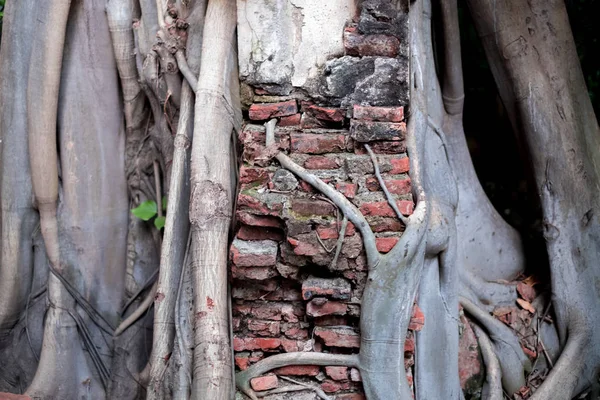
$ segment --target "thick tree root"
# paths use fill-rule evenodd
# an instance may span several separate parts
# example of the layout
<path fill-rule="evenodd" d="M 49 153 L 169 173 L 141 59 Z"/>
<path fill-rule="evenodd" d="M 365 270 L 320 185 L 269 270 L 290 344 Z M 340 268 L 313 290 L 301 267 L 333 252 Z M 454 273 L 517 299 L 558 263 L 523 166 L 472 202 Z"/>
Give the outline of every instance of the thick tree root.
<path fill-rule="evenodd" d="M 257 400 L 257 397 L 250 386 L 250 380 L 267 372 L 280 367 L 291 365 L 303 365 L 334 366 L 359 367 L 358 355 L 345 355 L 311 352 L 296 352 L 294 353 L 287 353 L 274 355 L 266 358 L 258 362 L 242 372 L 238 372 L 235 377 L 237 388 L 253 400 Z"/>

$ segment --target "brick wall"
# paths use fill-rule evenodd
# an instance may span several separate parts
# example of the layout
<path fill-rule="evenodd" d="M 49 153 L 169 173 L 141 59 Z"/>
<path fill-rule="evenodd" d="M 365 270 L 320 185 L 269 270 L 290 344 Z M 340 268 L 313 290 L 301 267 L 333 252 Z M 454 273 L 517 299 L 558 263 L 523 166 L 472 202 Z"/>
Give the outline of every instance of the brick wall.
<path fill-rule="evenodd" d="M 393 248 L 404 228 L 388 204 L 374 174 L 373 163 L 363 147 L 368 142 L 376 154 L 387 186 L 404 215 L 411 215 L 414 206 L 405 144 L 406 128 L 403 109 L 409 94 L 406 84 L 407 58 L 398 35 L 360 32 L 361 13 L 348 23 L 343 34 L 346 55 L 328 60 L 311 88 L 294 88 L 285 96 L 270 84 L 243 83 L 243 94 L 247 109 L 245 124 L 239 136 L 243 151 L 237 214 L 239 228 L 231 248 L 231 264 L 234 328 L 235 367 L 242 369 L 277 352 L 312 351 L 336 353 L 357 353 L 359 348 L 360 301 L 367 276 L 367 266 L 361 237 L 352 224 L 348 223 L 339 258 L 333 263 L 343 215 L 329 200 L 272 160 L 274 150 L 265 148 L 265 122 L 272 118 L 278 119 L 275 135 L 278 148 L 286 152 L 296 162 L 345 195 L 366 217 L 377 237 L 377 248 L 384 253 Z M 251 381 L 254 390 L 266 390 L 289 384 L 281 377 L 289 377 L 316 385 L 337 400 L 356 400 L 364 398 L 358 370 L 344 367 L 288 366 Z M 407 373 L 412 376 L 414 340 L 410 330 L 405 348 Z M 425 322 L 417 307 L 410 329 L 418 329 Z M 306 398 L 315 398 L 312 392 Z"/>

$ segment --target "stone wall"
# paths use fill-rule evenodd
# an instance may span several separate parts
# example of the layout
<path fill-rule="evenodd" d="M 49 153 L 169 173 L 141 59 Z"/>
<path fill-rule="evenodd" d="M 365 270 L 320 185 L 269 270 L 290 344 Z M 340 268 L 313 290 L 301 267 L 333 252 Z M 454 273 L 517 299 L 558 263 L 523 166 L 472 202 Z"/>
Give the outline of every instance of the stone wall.
<path fill-rule="evenodd" d="M 239 0 L 238 36 L 242 97 L 245 107 L 245 123 L 239 135 L 243 165 L 239 171 L 240 188 L 237 204 L 238 229 L 230 251 L 232 284 L 235 364 L 239 370 L 275 353 L 302 351 L 357 353 L 359 348 L 360 299 L 368 272 L 361 237 L 350 222 L 345 231 L 339 257 L 335 259 L 343 215 L 329 200 L 272 160 L 277 149 L 284 151 L 296 162 L 342 193 L 363 213 L 377 237 L 377 248 L 384 254 L 398 241 L 404 227 L 388 204 L 374 174 L 374 165 L 364 146 L 367 142 L 374 151 L 386 185 L 404 215 L 410 215 L 414 208 L 405 143 L 406 128 L 404 108 L 408 103 L 408 54 L 406 13 L 397 12 L 407 5 L 402 2 L 364 0 L 358 9 L 353 0 L 318 2 L 294 0 Z M 358 370 L 341 367 L 288 366 L 251 381 L 254 390 L 260 391 L 288 385 L 287 377 L 317 386 L 337 400 L 363 400 Z M 425 321 L 419 309 L 415 306 L 405 349 L 405 364 L 410 381 L 412 374 L 414 343 L 412 331 L 420 329 Z M 264 122 L 277 117 L 276 149 L 266 147 Z M 314 392 L 289 394 L 294 399 L 316 399 Z M 287 398 L 283 394 L 268 398 Z"/>

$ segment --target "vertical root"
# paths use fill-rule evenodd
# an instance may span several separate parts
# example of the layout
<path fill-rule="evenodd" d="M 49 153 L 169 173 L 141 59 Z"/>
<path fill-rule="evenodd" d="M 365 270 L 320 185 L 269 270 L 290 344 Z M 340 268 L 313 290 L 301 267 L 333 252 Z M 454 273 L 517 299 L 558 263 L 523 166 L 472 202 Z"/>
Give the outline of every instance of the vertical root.
<path fill-rule="evenodd" d="M 472 327 L 477 337 L 482 354 L 484 363 L 486 367 L 486 382 L 483 389 L 482 397 L 486 400 L 503 400 L 502 381 L 502 373 L 499 360 L 495 353 L 492 343 L 485 331 L 475 324 L 473 324 Z"/>

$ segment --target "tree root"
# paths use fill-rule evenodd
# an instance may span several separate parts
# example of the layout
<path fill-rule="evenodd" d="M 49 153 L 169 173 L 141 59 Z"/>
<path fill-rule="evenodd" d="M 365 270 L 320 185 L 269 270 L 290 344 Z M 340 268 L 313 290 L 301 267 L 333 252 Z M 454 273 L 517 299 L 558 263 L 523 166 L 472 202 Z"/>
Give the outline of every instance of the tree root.
<path fill-rule="evenodd" d="M 158 286 L 158 282 L 155 282 L 150 290 L 147 295 L 142 302 L 126 319 L 122 321 L 114 332 L 114 337 L 118 336 L 131 326 L 148 311 L 149 308 L 153 305 L 157 291 Z"/>
<path fill-rule="evenodd" d="M 257 400 L 257 397 L 250 386 L 250 380 L 274 369 L 290 365 L 306 365 L 329 366 L 342 366 L 359 368 L 359 364 L 358 355 L 347 355 L 323 353 L 311 352 L 297 352 L 293 353 L 286 353 L 274 355 L 264 359 L 251 366 L 247 369 L 237 373 L 235 377 L 237 388 L 253 400 Z"/>
<path fill-rule="evenodd" d="M 486 400 L 503 400 L 502 381 L 502 372 L 498 358 L 496 355 L 491 341 L 483 329 L 481 329 L 477 324 L 472 324 L 472 327 L 478 339 L 478 341 L 482 354 L 484 363 L 486 367 L 486 383 L 484 386 L 482 394 L 482 398 Z"/>
<path fill-rule="evenodd" d="M 524 371 L 531 371 L 531 364 L 529 360 L 525 355 L 515 335 L 512 330 L 501 322 L 497 320 L 466 298 L 460 296 L 460 303 L 466 311 L 486 329 L 493 344 L 501 366 L 503 387 L 511 395 L 525 385 Z"/>
<path fill-rule="evenodd" d="M 397 216 L 402 222 L 406 226 L 408 222 L 407 218 L 401 213 L 397 205 L 396 201 L 391 194 L 388 189 L 381 175 L 378 161 L 374 153 L 369 145 L 365 144 L 364 146 L 368 153 L 372 161 L 374 168 L 375 174 L 379 183 L 379 184 L 382 189 L 391 208 L 393 209 Z"/>

